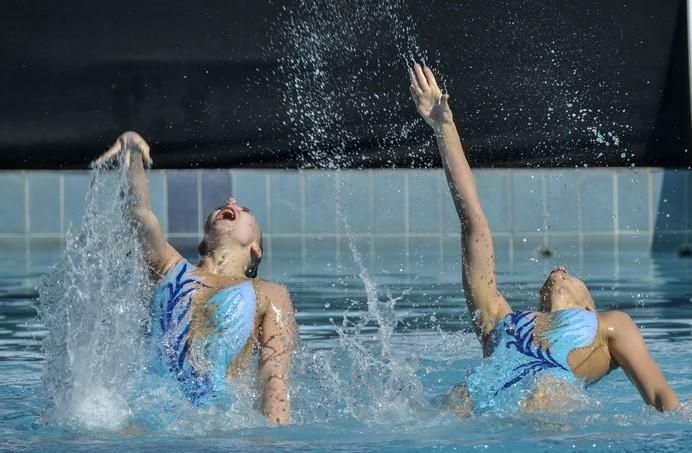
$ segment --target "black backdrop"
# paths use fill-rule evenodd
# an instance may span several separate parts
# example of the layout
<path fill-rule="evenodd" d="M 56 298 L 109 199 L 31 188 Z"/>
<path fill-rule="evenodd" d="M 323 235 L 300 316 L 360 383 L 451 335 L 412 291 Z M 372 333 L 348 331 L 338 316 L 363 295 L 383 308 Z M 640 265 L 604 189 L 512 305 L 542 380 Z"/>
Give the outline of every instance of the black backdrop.
<path fill-rule="evenodd" d="M 302 125 L 286 121 L 288 107 L 282 95 L 288 73 L 276 70 L 287 50 L 279 44 L 286 38 L 286 15 L 299 14 L 305 2 L 275 1 L 64 1 L 8 0 L 0 5 L 0 168 L 83 168 L 127 128 L 141 132 L 153 146 L 157 167 L 291 167 L 320 164 L 306 157 L 305 143 L 295 139 Z M 587 0 L 579 2 L 568 0 L 436 0 L 405 3 L 402 9 L 415 25 L 417 44 L 431 54 L 445 76 L 464 141 L 475 166 L 604 166 L 655 165 L 689 167 L 690 115 L 686 12 L 684 0 Z M 424 145 L 430 134 L 419 121 L 399 141 L 384 143 L 378 136 L 415 118 L 415 110 L 407 103 L 408 87 L 402 63 L 399 73 L 382 78 L 400 106 L 374 129 L 355 111 L 345 117 L 340 127 L 351 132 L 341 151 L 359 154 L 363 158 L 344 161 L 346 166 L 439 166 L 434 149 L 415 154 L 410 151 Z M 399 54 L 370 54 L 360 62 L 352 52 L 345 55 L 342 68 L 362 64 L 377 72 L 378 61 L 402 59 Z M 356 47 L 368 48 L 377 37 L 366 29 L 356 36 Z M 378 16 L 378 2 L 372 2 L 372 16 Z M 376 101 L 385 110 L 387 99 Z"/>

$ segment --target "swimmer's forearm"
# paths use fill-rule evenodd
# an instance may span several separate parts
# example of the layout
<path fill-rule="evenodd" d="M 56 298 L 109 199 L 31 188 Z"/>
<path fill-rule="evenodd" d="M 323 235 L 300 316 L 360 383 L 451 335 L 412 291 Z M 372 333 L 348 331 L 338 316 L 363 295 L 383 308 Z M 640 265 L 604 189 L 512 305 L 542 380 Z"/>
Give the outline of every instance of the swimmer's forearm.
<path fill-rule="evenodd" d="M 290 407 L 290 402 L 288 396 L 287 384 L 284 382 L 285 376 L 273 375 L 265 378 L 262 402 L 262 413 L 271 421 L 278 424 L 284 424 L 289 421 Z"/>
<path fill-rule="evenodd" d="M 131 153 L 131 160 L 129 168 L 130 181 L 131 185 L 131 191 L 132 207 L 134 211 L 142 209 L 150 210 L 150 201 L 149 188 L 141 152 L 132 150 Z"/>
<path fill-rule="evenodd" d="M 452 121 L 438 126 L 434 129 L 440 154 L 442 159 L 448 183 L 458 216 L 463 225 L 466 229 L 478 226 L 487 227 L 487 223 L 478 198 L 474 176 L 466 158 L 456 126 Z"/>

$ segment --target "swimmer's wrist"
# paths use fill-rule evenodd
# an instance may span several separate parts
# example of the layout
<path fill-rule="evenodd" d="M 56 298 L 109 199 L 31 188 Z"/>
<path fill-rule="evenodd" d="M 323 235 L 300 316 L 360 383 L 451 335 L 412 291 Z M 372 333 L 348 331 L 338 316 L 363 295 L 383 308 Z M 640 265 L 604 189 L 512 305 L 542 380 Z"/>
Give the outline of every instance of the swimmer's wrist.
<path fill-rule="evenodd" d="M 440 137 L 445 135 L 451 132 L 456 132 L 456 127 L 454 121 L 450 120 L 451 121 L 438 122 L 433 124 L 432 127 L 434 131 L 436 136 Z"/>

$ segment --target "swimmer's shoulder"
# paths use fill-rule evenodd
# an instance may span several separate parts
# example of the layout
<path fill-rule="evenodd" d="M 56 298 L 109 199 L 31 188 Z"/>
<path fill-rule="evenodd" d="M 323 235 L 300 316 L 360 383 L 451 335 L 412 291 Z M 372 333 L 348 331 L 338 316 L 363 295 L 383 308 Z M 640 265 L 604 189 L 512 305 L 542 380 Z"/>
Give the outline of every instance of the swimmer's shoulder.
<path fill-rule="evenodd" d="M 258 278 L 250 280 L 254 287 L 258 305 L 258 310 L 262 313 L 266 310 L 269 305 L 280 306 L 293 310 L 289 292 L 286 286 L 275 282 Z"/>
<path fill-rule="evenodd" d="M 613 311 L 597 312 L 597 316 L 599 324 L 599 333 L 602 334 L 604 339 L 609 339 L 620 330 L 624 327 L 628 328 L 634 325 L 634 322 L 628 314 L 622 311 L 614 310 Z"/>
<path fill-rule="evenodd" d="M 609 349 L 609 343 L 619 335 L 630 332 L 635 328 L 638 332 L 638 328 L 630 316 L 625 312 L 617 310 L 611 311 L 597 312 L 598 324 L 598 335 L 601 341 L 606 348 Z"/>

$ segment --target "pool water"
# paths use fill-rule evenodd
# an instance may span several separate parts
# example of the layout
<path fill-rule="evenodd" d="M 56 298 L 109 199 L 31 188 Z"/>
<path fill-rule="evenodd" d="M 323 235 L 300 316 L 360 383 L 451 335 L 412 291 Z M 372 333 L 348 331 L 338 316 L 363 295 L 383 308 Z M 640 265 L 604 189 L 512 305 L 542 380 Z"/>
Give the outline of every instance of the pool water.
<path fill-rule="evenodd" d="M 298 266 L 280 265 L 297 259 L 295 252 L 276 250 L 270 277 L 286 284 L 290 289 L 300 327 L 301 347 L 294 360 L 293 425 L 270 427 L 257 415 L 223 423 L 207 423 L 202 412 L 171 430 L 126 431 L 51 423 L 43 414 L 50 406 L 41 379 L 45 359 L 40 346 L 46 328 L 36 321 L 37 287 L 51 264 L 57 261 L 61 250 L 34 251 L 31 257 L 9 252 L 0 257 L 0 436 L 1 449 L 41 451 L 191 450 L 266 451 L 381 451 L 478 449 L 492 451 L 578 450 L 687 451 L 692 450 L 692 419 L 690 407 L 692 378 L 692 260 L 669 255 L 587 252 L 582 256 L 540 259 L 528 252 L 498 257 L 498 280 L 505 296 L 515 310 L 536 306 L 536 292 L 550 268 L 560 262 L 587 281 L 600 310 L 625 309 L 639 325 L 651 351 L 685 408 L 679 413 L 661 414 L 644 406 L 637 392 L 620 369 L 589 389 L 561 414 L 497 417 L 486 415 L 460 420 L 443 409 L 437 401 L 480 360 L 480 348 L 470 328 L 461 291 L 457 249 L 444 259 L 427 253 L 412 255 L 395 246 L 387 257 L 370 257 L 354 244 L 356 254 L 334 260 L 334 251 L 324 250 Z M 375 265 L 385 259 L 386 267 Z"/>

